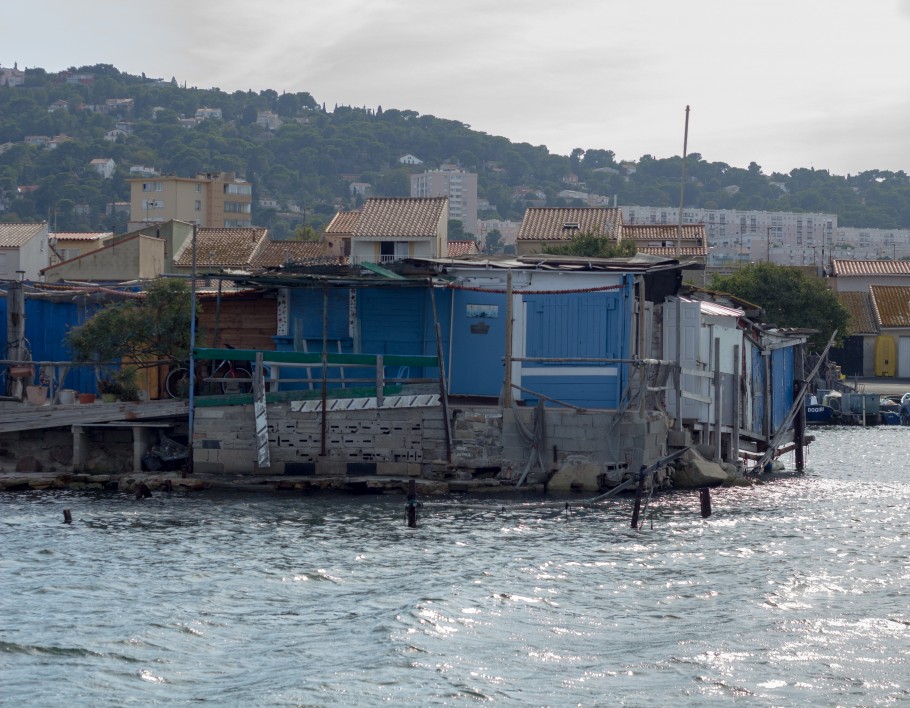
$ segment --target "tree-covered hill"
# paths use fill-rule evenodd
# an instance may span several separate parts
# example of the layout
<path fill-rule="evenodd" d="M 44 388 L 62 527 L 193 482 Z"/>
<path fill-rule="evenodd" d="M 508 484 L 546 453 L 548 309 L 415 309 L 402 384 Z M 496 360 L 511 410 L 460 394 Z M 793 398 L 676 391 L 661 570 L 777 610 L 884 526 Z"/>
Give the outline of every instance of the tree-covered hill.
<path fill-rule="evenodd" d="M 408 196 L 410 174 L 448 162 L 479 174 L 479 195 L 492 206 L 483 218 L 520 219 L 528 204 L 541 205 L 541 192 L 551 207 L 577 203 L 558 196 L 566 189 L 602 195 L 623 204 L 679 206 L 680 156 L 658 159 L 647 154 L 632 164 L 619 165 L 613 151 L 575 149 L 570 156 L 552 155 L 548 149 L 474 131 L 462 123 L 405 110 L 341 106 L 328 110 L 308 93 L 238 92 L 180 87 L 178 83 L 125 74 L 106 64 L 53 73 L 29 68 L 24 86 L 0 88 L 0 219 L 10 221 L 52 220 L 58 230 L 124 229 L 126 216 L 107 213 L 112 202 L 128 201 L 127 175 L 130 165 L 143 165 L 187 177 L 201 171 L 234 171 L 254 184 L 253 224 L 270 226 L 278 237 L 292 232 L 301 217 L 318 229 L 339 208 L 353 208 L 361 198 L 351 194 L 351 182 L 367 182 L 378 196 Z M 840 225 L 885 228 L 910 227 L 910 178 L 903 172 L 868 171 L 854 176 L 836 176 L 822 170 L 798 168 L 787 174 L 765 175 L 755 162 L 744 168 L 704 160 L 696 153 L 688 156 L 685 206 L 776 211 L 815 211 L 837 213 Z M 95 158 L 114 158 L 119 168 L 113 179 L 103 180 L 88 164 Z M 54 150 L 24 144 L 26 136 L 68 136 Z M 275 131 L 256 123 L 258 112 L 271 111 L 284 123 Z M 207 119 L 187 128 L 199 108 L 220 108 L 222 119 Z M 133 98 L 132 108 L 104 111 L 105 100 Z M 397 159 L 407 153 L 419 157 L 423 165 L 401 165 Z M 119 123 L 125 131 L 114 143 L 104 138 Z M 77 74 L 93 76 L 86 84 L 66 81 Z M 68 102 L 68 108 L 48 111 L 58 99 Z M 258 202 L 270 197 L 278 207 L 262 208 Z M 292 204 L 304 210 L 296 215 L 286 211 Z"/>

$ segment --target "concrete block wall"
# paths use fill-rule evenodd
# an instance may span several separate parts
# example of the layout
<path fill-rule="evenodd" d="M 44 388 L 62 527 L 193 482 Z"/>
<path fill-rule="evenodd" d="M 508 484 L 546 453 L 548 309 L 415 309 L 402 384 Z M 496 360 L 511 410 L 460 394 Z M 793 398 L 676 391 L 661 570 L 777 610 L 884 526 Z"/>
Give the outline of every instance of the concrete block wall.
<path fill-rule="evenodd" d="M 325 436 L 326 455 L 322 455 L 322 417 L 320 412 L 293 411 L 288 403 L 269 404 L 267 413 L 270 466 L 260 469 L 258 465 L 252 405 L 199 409 L 195 418 L 194 441 L 194 469 L 199 472 L 233 474 L 348 476 L 378 475 L 419 476 L 425 464 L 446 463 L 445 430 L 441 407 L 374 409 L 328 412 Z"/>

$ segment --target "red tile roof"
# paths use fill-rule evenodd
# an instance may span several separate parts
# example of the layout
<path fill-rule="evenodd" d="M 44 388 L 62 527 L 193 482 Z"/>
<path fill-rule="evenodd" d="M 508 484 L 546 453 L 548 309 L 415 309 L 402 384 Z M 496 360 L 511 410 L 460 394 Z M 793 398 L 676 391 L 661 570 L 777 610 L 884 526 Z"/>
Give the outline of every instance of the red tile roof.
<path fill-rule="evenodd" d="M 37 235 L 46 232 L 47 223 L 0 223 L 0 247 L 7 248 L 16 248 L 20 247 Z"/>
<path fill-rule="evenodd" d="M 874 285 L 870 287 L 874 311 L 878 324 L 882 327 L 910 327 L 910 286 L 890 286 Z"/>
<path fill-rule="evenodd" d="M 476 254 L 480 252 L 477 242 L 473 240 L 451 240 L 447 242 L 447 257 L 452 258 L 461 257 L 467 255 Z"/>
<path fill-rule="evenodd" d="M 196 246 L 197 250 L 196 265 L 200 267 L 245 267 L 251 265 L 255 256 L 267 239 L 267 229 L 256 227 L 246 228 L 198 228 L 196 236 Z M 192 267 L 192 240 L 188 239 L 174 258 L 175 265 L 182 267 Z"/>
<path fill-rule="evenodd" d="M 848 276 L 890 275 L 899 276 L 910 276 L 910 261 L 904 260 L 862 260 L 832 259 L 832 273 L 833 277 Z"/>
<path fill-rule="evenodd" d="M 94 241 L 113 236 L 112 232 L 55 232 L 48 235 L 58 240 L 75 241 Z"/>
<path fill-rule="evenodd" d="M 448 198 L 443 197 L 433 198 L 369 198 L 361 210 L 359 219 L 353 226 L 351 233 L 354 238 L 435 238 L 440 224 L 447 213 Z"/>
<path fill-rule="evenodd" d="M 350 235 L 360 218 L 361 210 L 357 210 L 337 212 L 325 229 L 325 233 L 330 234 L 335 234 Z"/>
<path fill-rule="evenodd" d="M 277 267 L 292 263 L 300 263 L 318 261 L 324 263 L 329 256 L 326 242 L 320 241 L 267 240 L 263 247 L 254 257 L 252 263 L 253 267 Z M 337 258 L 332 257 L 333 262 L 337 262 Z"/>
<path fill-rule="evenodd" d="M 654 255 L 672 257 L 676 255 L 676 246 L 678 238 L 680 243 L 680 255 L 700 257 L 707 257 L 707 239 L 704 224 L 683 224 L 680 237 L 678 224 L 622 225 L 622 240 L 635 240 L 639 252 Z"/>
<path fill-rule="evenodd" d="M 567 241 L 580 234 L 598 234 L 615 238 L 621 233 L 622 225 L 621 210 L 617 208 L 603 208 L 599 207 L 581 208 L 532 207 L 526 210 L 517 236 L 517 241 Z"/>
<path fill-rule="evenodd" d="M 837 298 L 850 312 L 850 325 L 851 333 L 855 335 L 876 334 L 878 330 L 870 292 L 836 292 Z"/>

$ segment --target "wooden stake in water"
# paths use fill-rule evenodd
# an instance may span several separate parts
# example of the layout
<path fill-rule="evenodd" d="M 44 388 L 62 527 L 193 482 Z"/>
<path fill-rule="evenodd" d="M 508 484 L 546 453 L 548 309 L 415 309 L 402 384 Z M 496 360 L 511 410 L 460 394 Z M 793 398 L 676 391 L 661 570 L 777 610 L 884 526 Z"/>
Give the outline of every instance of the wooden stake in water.
<path fill-rule="evenodd" d="M 711 503 L 710 488 L 705 487 L 700 489 L 700 496 L 701 514 L 703 518 L 707 518 L 712 515 Z"/>
<path fill-rule="evenodd" d="M 416 489 L 416 480 L 410 479 L 408 482 L 408 487 L 406 507 L 407 526 L 410 528 L 416 528 L 417 524 L 417 512 Z"/>
<path fill-rule="evenodd" d="M 72 517 L 71 510 L 69 509 L 64 509 L 63 512 L 64 519 L 64 523 L 69 524 L 73 523 L 72 522 Z"/>

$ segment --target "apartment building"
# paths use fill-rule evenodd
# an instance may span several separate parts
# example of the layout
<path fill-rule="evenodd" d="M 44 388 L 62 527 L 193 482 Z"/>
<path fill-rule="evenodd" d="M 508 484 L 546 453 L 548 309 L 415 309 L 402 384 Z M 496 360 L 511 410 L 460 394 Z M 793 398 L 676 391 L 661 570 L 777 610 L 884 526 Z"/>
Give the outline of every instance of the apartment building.
<path fill-rule="evenodd" d="M 129 231 L 136 230 L 148 223 L 165 222 L 173 219 L 193 223 L 205 228 L 245 228 L 251 226 L 252 187 L 250 183 L 238 178 L 231 172 L 199 173 L 194 177 L 179 177 L 172 175 L 128 179 L 131 189 Z"/>
<path fill-rule="evenodd" d="M 694 208 L 683 208 L 682 224 L 704 224 L 708 245 L 708 267 L 721 271 L 747 262 L 770 261 L 780 265 L 809 266 L 816 265 L 819 269 L 846 246 L 838 241 L 837 216 L 833 214 L 729 210 Z M 670 225 L 679 223 L 677 207 L 621 206 L 623 223 L 631 225 Z"/>
<path fill-rule="evenodd" d="M 438 170 L 433 170 L 411 176 L 411 197 L 429 198 L 434 197 L 448 197 L 449 218 L 461 221 L 465 232 L 474 235 L 478 235 L 477 196 L 477 174 L 468 172 L 452 166 L 444 166 Z"/>

